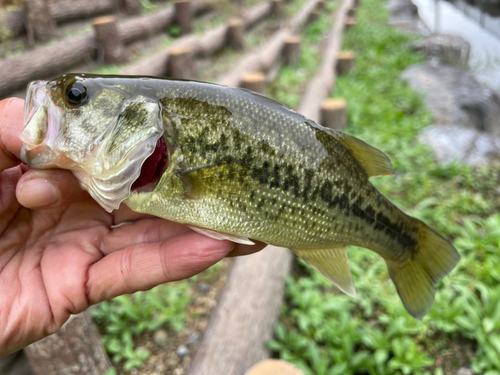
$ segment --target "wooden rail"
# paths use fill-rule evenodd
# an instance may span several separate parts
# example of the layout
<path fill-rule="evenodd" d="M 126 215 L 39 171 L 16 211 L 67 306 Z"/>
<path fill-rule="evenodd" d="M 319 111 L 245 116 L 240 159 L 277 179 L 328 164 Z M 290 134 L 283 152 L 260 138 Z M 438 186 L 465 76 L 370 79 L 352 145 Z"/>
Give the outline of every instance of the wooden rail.
<path fill-rule="evenodd" d="M 290 271 L 293 257 L 288 250 L 269 246 L 259 253 L 236 259 L 227 282 L 223 290 L 218 304 L 212 314 L 209 325 L 187 375 L 201 375 L 222 374 L 243 375 L 252 365 L 270 356 L 264 344 L 272 338 L 274 328 L 282 301 L 284 288 L 284 278 Z M 316 1 L 309 1 L 290 24 L 289 28 L 277 32 L 266 45 L 255 54 L 243 57 L 234 70 L 220 80 L 221 84 L 239 85 L 242 76 L 249 70 L 269 73 L 270 67 L 277 61 L 279 62 L 286 39 L 308 21 L 310 13 L 316 10 Z M 340 22 L 340 27 L 336 24 L 333 29 L 339 29 L 341 33 L 331 33 L 330 41 L 324 53 L 324 62 L 320 67 L 318 75 L 323 72 L 324 66 L 330 63 L 330 70 L 334 71 L 334 63 L 331 58 L 332 50 L 341 44 L 345 10 L 350 8 L 353 0 L 343 0 L 335 18 L 335 23 Z M 329 92 L 325 92 L 317 102 L 318 107 Z"/>
<path fill-rule="evenodd" d="M 218 83 L 228 86 L 239 86 L 243 75 L 255 72 L 260 72 L 266 75 L 272 72 L 272 68 L 279 62 L 282 52 L 287 40 L 292 36 L 306 24 L 310 15 L 317 7 L 318 0 L 309 0 L 303 7 L 286 25 L 284 28 L 275 33 L 265 45 L 258 51 L 244 56 L 225 76 L 218 80 Z"/>
<path fill-rule="evenodd" d="M 49 4 L 50 13 L 53 19 L 57 22 L 61 22 L 68 21 L 73 19 L 90 17 L 96 15 L 114 12 L 117 10 L 117 4 L 116 0 L 89 1 L 85 0 L 71 1 L 68 0 Z M 24 10 L 18 10 L 14 11 L 9 11 L 4 13 L 3 20 L 5 23 L 5 27 L 8 31 L 10 35 L 14 37 L 25 33 L 25 14 Z"/>
<path fill-rule="evenodd" d="M 269 357 L 269 353 L 265 346 L 265 342 L 271 339 L 282 302 L 284 286 L 284 277 L 291 271 L 292 257 L 290 250 L 269 246 L 259 253 L 236 259 L 220 298 L 219 302 L 212 313 L 209 325 L 187 375 L 207 375 L 220 374 L 243 375 L 249 367 L 262 359 Z"/>
<path fill-rule="evenodd" d="M 209 57 L 226 46 L 227 42 L 226 36 L 229 26 L 226 24 L 209 31 L 202 36 L 189 35 L 181 38 L 171 47 L 157 52 L 145 58 L 134 64 L 127 66 L 118 73 L 125 75 L 144 75 L 163 76 L 167 74 L 167 69 L 169 56 L 171 49 L 183 48 L 191 51 L 193 57 L 200 58 Z M 270 14 L 271 10 L 271 3 L 263 3 L 243 12 L 241 18 L 245 30 L 252 28 Z"/>
<path fill-rule="evenodd" d="M 354 4 L 354 0 L 343 0 L 335 16 L 334 24 L 329 33 L 330 36 L 325 50 L 322 64 L 315 77 L 309 83 L 303 96 L 299 107 L 298 112 L 311 119 L 319 123 L 321 119 L 320 114 L 322 101 L 329 95 L 334 86 L 336 75 L 336 68 L 337 58 L 339 54 L 342 43 L 342 34 L 344 30 L 347 14 Z"/>
<path fill-rule="evenodd" d="M 55 44 L 43 46 L 19 56 L 0 61 L 0 71 L 7 73 L 0 82 L 0 98 L 24 86 L 29 82 L 33 80 L 47 78 L 68 70 L 84 61 L 95 57 L 97 51 L 94 31 L 63 40 Z M 155 34 L 164 29 L 175 20 L 175 12 L 172 8 L 121 22 L 117 24 L 119 34 L 122 42 L 126 43 Z M 205 4 L 193 3 L 193 10 L 195 14 L 202 14 L 209 9 Z"/>

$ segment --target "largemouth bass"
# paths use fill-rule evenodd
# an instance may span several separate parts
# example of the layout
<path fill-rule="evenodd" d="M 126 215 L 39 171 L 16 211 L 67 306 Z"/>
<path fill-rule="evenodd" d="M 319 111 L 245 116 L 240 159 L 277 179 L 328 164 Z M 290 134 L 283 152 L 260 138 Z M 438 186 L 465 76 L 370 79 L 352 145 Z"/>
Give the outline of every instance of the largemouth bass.
<path fill-rule="evenodd" d="M 105 210 L 110 211 L 118 208 L 122 202 L 135 211 L 186 224 L 208 236 L 250 244 L 255 240 L 290 249 L 329 279 L 345 293 L 354 296 L 355 292 L 346 252 L 347 244 L 369 248 L 384 258 L 402 302 L 411 315 L 420 320 L 434 303 L 435 284 L 453 269 L 461 257 L 448 242 L 422 222 L 405 214 L 381 194 L 369 181 L 370 177 L 392 174 L 392 164 L 382 152 L 351 136 L 323 127 L 275 101 L 247 90 L 191 81 L 182 81 L 148 77 L 97 76 L 81 74 L 64 76 L 51 81 L 38 81 L 30 84 L 25 110 L 25 128 L 20 137 L 24 143 L 22 160 L 32 168 L 65 168 L 73 171 L 80 183 Z"/>

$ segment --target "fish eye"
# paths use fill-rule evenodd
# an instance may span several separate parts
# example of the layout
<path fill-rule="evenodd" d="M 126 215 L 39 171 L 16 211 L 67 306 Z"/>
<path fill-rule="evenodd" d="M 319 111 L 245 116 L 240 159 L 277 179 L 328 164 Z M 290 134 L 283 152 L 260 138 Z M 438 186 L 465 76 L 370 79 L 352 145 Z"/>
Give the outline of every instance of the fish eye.
<path fill-rule="evenodd" d="M 66 100 L 68 104 L 74 107 L 78 107 L 88 101 L 87 88 L 81 83 L 77 82 L 68 86 L 66 90 Z"/>

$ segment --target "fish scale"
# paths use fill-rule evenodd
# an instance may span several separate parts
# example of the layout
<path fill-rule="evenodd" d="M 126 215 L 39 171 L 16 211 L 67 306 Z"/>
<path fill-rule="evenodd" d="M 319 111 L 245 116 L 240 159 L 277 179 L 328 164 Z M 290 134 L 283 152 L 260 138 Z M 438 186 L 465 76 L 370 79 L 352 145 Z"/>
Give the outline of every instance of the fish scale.
<path fill-rule="evenodd" d="M 362 238 L 366 236 L 365 231 L 354 231 L 361 228 L 363 217 L 358 220 L 344 220 L 340 223 L 335 220 L 335 210 L 329 207 L 328 202 L 337 200 L 337 205 L 342 211 L 342 201 L 347 200 L 348 204 L 362 211 L 363 200 L 358 203 L 346 196 L 342 187 L 331 187 L 328 183 L 336 184 L 336 174 L 327 173 L 337 166 L 347 164 L 338 161 L 346 159 L 345 148 L 335 149 L 334 139 L 325 147 L 332 150 L 317 180 L 313 176 L 308 184 L 307 171 L 314 171 L 294 162 L 291 158 L 278 153 L 250 136 L 241 132 L 238 127 L 230 126 L 231 110 L 238 110 L 238 105 L 220 106 L 227 103 L 218 96 L 205 92 L 193 98 L 191 90 L 182 90 L 184 98 L 163 99 L 162 103 L 168 111 L 176 114 L 181 119 L 172 136 L 177 140 L 189 165 L 205 164 L 216 165 L 229 160 L 239 165 L 246 165 L 254 180 L 248 186 L 237 186 L 236 191 L 245 191 L 256 183 L 262 186 L 257 205 L 247 204 L 256 200 L 243 199 L 239 204 L 240 210 L 232 210 L 225 215 L 231 215 L 229 226 L 213 228 L 223 232 L 232 232 L 241 228 L 231 228 L 231 220 L 254 222 L 253 217 L 248 217 L 250 209 L 255 209 L 268 220 L 275 213 L 273 219 L 279 227 L 290 226 L 304 234 L 303 239 L 308 246 L 327 245 L 331 244 L 331 238 L 325 237 L 325 233 L 336 233 L 335 240 L 342 244 L 339 234 L 344 233 L 345 243 L 352 242 L 351 237 Z M 285 181 L 294 186 L 290 188 L 291 198 L 294 202 L 307 203 L 305 197 L 316 196 L 312 207 L 299 213 L 294 204 L 288 204 L 287 195 L 281 194 L 275 189 L 277 180 L 272 174 L 275 169 L 278 173 L 280 184 L 286 186 Z M 290 239 L 290 232 L 281 230 L 271 239 L 278 246 L 289 247 L 307 245 L 297 241 L 297 234 Z M 368 183 L 366 175 L 353 161 L 346 166 L 352 170 L 345 171 L 345 175 L 350 175 L 357 186 Z M 253 150 L 254 158 L 252 163 L 243 163 L 231 147 L 224 147 L 225 142 L 237 149 L 246 144 Z M 227 199 L 230 203 L 233 195 L 226 195 L 223 190 L 206 191 L 207 195 L 218 196 L 220 200 Z M 382 248 L 387 246 L 388 240 L 376 234 L 370 239 Z M 272 115 L 272 109 L 255 111 L 261 113 L 269 119 L 281 117 L 286 118 L 282 114 Z M 269 203 L 277 198 L 282 202 L 278 210 L 267 211 L 264 207 L 275 206 Z M 269 241 L 268 234 L 252 230 L 253 238 Z M 329 218 L 321 225 L 311 219 L 319 212 L 322 217 Z M 301 125 L 302 134 L 308 127 L 312 135 L 317 132 L 303 121 Z M 365 193 L 365 200 L 370 200 L 370 195 L 380 196 L 373 187 L 370 192 Z M 389 216 L 403 216 L 402 212 L 393 209 Z M 218 98 L 210 104 L 203 100 L 214 96 Z M 314 194 L 315 190 L 324 191 L 326 186 L 326 193 Z M 256 94 L 244 92 L 250 97 Z M 367 241 L 357 243 L 365 246 Z M 395 232 L 389 232 L 385 234 L 391 236 Z M 214 213 L 214 208 L 210 207 L 209 211 Z M 310 242 L 315 236 L 317 242 Z M 307 220 L 300 220 L 306 215 Z M 320 188 L 319 181 L 324 182 Z M 284 217 L 279 212 L 285 212 Z M 204 116 L 208 112 L 211 116 Z M 310 222 L 310 227 L 305 226 Z M 262 120 L 258 118 L 253 121 Z"/>
<path fill-rule="evenodd" d="M 40 100 L 42 87 L 48 94 L 38 110 L 29 99 L 26 112 L 31 116 L 21 137 L 25 143 L 25 162 L 32 167 L 57 167 L 73 169 L 82 186 L 108 211 L 124 202 L 133 210 L 186 224 L 211 237 L 249 244 L 250 239 L 289 248 L 350 296 L 355 294 L 345 247 L 353 244 L 373 250 L 385 259 L 389 273 L 406 308 L 415 318 L 420 318 L 432 307 L 436 282 L 450 272 L 459 259 L 458 253 L 449 243 L 422 222 L 405 214 L 380 193 L 369 181 L 370 177 L 392 174 L 392 165 L 384 154 L 359 140 L 337 131 L 325 128 L 271 99 L 247 90 L 199 82 L 137 77 L 67 75 L 53 81 L 32 84 L 29 96 Z M 141 165 L 155 150 L 161 136 L 168 148 L 168 165 L 160 178 L 131 192 L 131 187 L 141 174 Z M 85 103 L 70 106 L 63 95 L 77 83 L 84 90 Z M 44 135 L 56 122 L 61 131 L 53 147 L 43 142 Z"/>

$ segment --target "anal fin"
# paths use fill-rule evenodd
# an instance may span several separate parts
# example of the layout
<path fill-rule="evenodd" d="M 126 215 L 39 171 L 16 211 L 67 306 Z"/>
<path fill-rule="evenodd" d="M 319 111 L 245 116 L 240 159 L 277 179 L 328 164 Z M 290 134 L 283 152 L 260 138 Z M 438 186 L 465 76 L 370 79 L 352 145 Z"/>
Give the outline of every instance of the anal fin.
<path fill-rule="evenodd" d="M 343 246 L 329 249 L 290 249 L 296 254 L 309 264 L 313 268 L 319 272 L 327 278 L 344 293 L 352 297 L 356 296 L 354 285 L 347 255 L 345 246 Z"/>
<path fill-rule="evenodd" d="M 195 227 L 193 226 L 189 226 L 192 230 L 211 238 L 219 240 L 228 240 L 237 243 L 248 245 L 254 245 L 256 244 L 247 238 L 235 235 L 224 233 L 219 232 L 207 229 Z"/>

